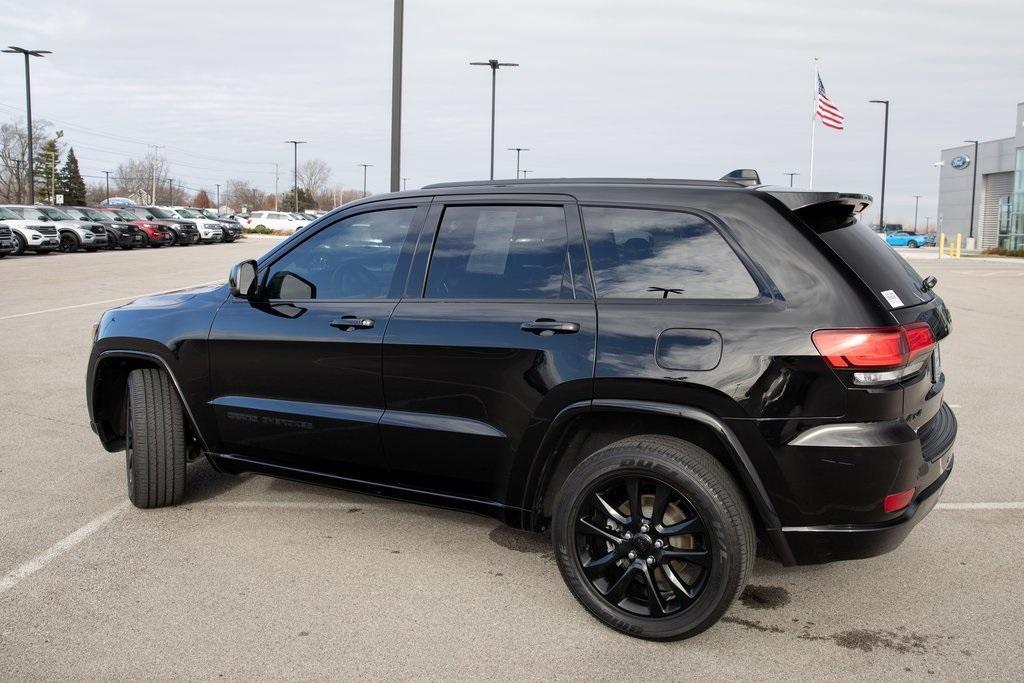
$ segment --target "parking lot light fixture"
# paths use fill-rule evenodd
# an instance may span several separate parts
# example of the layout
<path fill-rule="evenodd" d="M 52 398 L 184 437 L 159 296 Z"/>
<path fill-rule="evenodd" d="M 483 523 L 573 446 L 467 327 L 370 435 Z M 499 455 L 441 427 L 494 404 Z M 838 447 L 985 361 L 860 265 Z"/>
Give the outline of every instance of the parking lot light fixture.
<path fill-rule="evenodd" d="M 362 164 L 357 164 L 363 168 L 363 185 L 362 196 L 364 199 L 367 195 L 367 169 L 374 165 L 370 164 L 360 163 Z"/>
<path fill-rule="evenodd" d="M 801 175 L 797 172 L 787 172 L 782 175 L 785 175 L 789 177 L 789 187 L 793 187 L 794 183 L 794 176 Z"/>
<path fill-rule="evenodd" d="M 516 179 L 519 179 L 520 175 L 520 156 L 522 151 L 530 151 L 529 148 L 511 147 L 506 149 L 509 151 L 516 151 Z"/>
<path fill-rule="evenodd" d="M 887 155 L 887 140 L 889 116 L 889 108 L 890 104 L 889 100 L 870 100 L 870 103 L 883 104 L 885 108 L 885 112 L 883 138 L 883 149 L 882 170 L 881 183 L 879 224 L 883 233 L 885 230 L 884 216 L 885 200 L 886 165 Z"/>
<path fill-rule="evenodd" d="M 298 196 L 297 189 L 298 191 L 297 178 L 297 149 L 299 144 L 306 144 L 306 141 L 290 140 L 284 142 L 287 144 L 292 144 L 293 146 L 294 163 L 293 168 L 293 189 L 294 211 L 298 213 Z"/>
<path fill-rule="evenodd" d="M 526 177 L 529 172 L 534 172 L 531 170 L 524 169 L 521 171 L 522 175 L 522 179 L 526 179 Z"/>
<path fill-rule="evenodd" d="M 974 167 L 972 183 L 972 192 L 971 199 L 970 220 L 968 234 L 968 239 L 973 240 L 975 209 L 978 160 L 978 156 L 979 140 L 966 140 L 963 142 L 973 143 L 974 147 L 973 158 L 970 160 Z"/>
<path fill-rule="evenodd" d="M 24 58 L 27 123 L 27 138 L 28 154 L 27 161 L 28 189 L 28 204 L 35 204 L 34 191 L 33 128 L 32 121 L 30 71 L 30 57 L 42 57 L 47 54 L 53 54 L 49 50 L 30 50 L 15 46 L 10 46 L 2 52 L 7 53 L 23 54 Z"/>
<path fill-rule="evenodd" d="M 496 73 L 499 68 L 504 67 L 518 67 L 519 63 L 505 63 L 495 59 L 491 59 L 485 62 L 471 62 L 470 65 L 481 66 L 489 66 L 492 72 L 491 105 L 491 124 L 490 147 L 490 179 L 494 180 L 494 159 L 495 137 L 495 105 Z"/>

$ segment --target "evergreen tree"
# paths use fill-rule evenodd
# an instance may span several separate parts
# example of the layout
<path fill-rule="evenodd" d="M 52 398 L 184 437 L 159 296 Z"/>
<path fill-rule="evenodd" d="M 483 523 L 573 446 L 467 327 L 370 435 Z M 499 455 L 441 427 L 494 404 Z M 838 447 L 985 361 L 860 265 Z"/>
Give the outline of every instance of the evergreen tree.
<path fill-rule="evenodd" d="M 310 209 L 314 209 L 318 208 L 317 202 L 313 198 L 308 191 L 301 187 L 298 187 L 298 211 L 301 212 Z M 295 212 L 295 196 L 292 189 L 282 195 L 279 202 L 280 211 Z"/>
<path fill-rule="evenodd" d="M 53 204 L 53 198 L 51 191 L 51 186 L 56 189 L 61 187 L 59 180 L 61 151 L 59 142 L 63 135 L 63 131 L 57 131 L 54 137 L 44 141 L 35 153 L 34 173 L 35 177 L 36 199 L 43 202 Z"/>
<path fill-rule="evenodd" d="M 68 152 L 66 161 L 60 172 L 59 179 L 59 192 L 64 195 L 64 205 L 79 206 L 86 204 L 86 185 L 80 173 L 78 162 L 72 146 Z"/>

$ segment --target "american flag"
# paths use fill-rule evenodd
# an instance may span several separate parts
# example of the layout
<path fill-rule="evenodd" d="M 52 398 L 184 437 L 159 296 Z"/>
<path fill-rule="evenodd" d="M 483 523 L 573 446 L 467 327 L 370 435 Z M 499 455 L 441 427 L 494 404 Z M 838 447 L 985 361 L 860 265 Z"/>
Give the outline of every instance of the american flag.
<path fill-rule="evenodd" d="M 819 74 L 817 78 L 817 93 L 815 114 L 821 121 L 826 126 L 836 130 L 844 130 L 844 122 L 845 118 L 839 109 L 828 97 L 826 93 L 825 88 Z"/>

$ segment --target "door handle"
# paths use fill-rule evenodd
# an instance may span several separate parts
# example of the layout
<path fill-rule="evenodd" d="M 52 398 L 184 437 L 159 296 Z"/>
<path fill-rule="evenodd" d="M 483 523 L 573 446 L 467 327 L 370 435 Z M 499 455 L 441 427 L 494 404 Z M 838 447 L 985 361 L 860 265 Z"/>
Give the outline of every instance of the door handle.
<path fill-rule="evenodd" d="M 568 322 L 556 321 L 548 319 L 539 319 L 535 321 L 529 321 L 521 323 L 521 330 L 531 332 L 535 334 L 541 334 L 548 332 L 555 334 L 571 334 L 579 332 L 580 328 L 580 324 L 573 322 Z"/>
<path fill-rule="evenodd" d="M 349 315 L 331 321 L 330 325 L 338 329 L 368 329 L 374 327 L 374 320 L 369 318 L 361 318 Z"/>

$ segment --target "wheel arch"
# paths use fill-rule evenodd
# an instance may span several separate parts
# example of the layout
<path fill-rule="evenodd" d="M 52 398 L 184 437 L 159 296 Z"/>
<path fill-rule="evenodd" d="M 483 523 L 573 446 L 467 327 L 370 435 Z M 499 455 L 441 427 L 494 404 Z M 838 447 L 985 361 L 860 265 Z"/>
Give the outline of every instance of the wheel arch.
<path fill-rule="evenodd" d="M 585 406 L 574 404 L 556 416 L 543 441 L 524 487 L 523 507 L 532 511 L 531 527 L 542 529 L 554 508 L 555 497 L 562 483 L 574 467 L 586 457 L 614 441 L 636 434 L 653 433 L 676 437 L 697 444 L 722 463 L 735 479 L 745 498 L 755 522 L 784 564 L 790 564 L 792 555 L 781 533 L 781 523 L 761 478 L 742 444 L 725 422 L 707 411 L 689 406 L 648 401 L 611 399 L 595 399 Z"/>
<path fill-rule="evenodd" d="M 175 373 L 165 359 L 154 353 L 131 350 L 109 350 L 101 353 L 95 361 L 90 388 L 90 409 L 95 430 L 104 446 L 110 452 L 121 450 L 124 446 L 125 428 L 123 414 L 123 407 L 127 392 L 127 378 L 132 370 L 144 368 L 154 368 L 162 370 L 168 374 L 184 410 L 187 431 L 203 450 L 208 450 L 193 413 Z"/>

